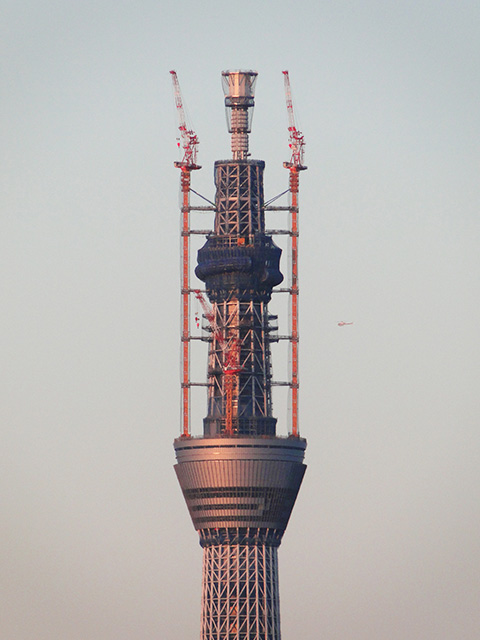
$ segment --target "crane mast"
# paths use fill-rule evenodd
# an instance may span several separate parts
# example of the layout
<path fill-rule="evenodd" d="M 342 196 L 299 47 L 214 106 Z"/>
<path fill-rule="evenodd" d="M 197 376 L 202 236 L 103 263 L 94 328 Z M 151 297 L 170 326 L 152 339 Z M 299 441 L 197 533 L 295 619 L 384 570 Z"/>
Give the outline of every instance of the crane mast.
<path fill-rule="evenodd" d="M 251 128 L 257 72 L 252 70 L 226 70 L 221 73 L 232 156 L 214 163 L 215 200 L 207 207 L 189 203 L 191 171 L 197 168 L 195 152 L 198 139 L 186 123 L 176 74 L 172 74 L 184 153 L 183 160 L 175 164 L 181 171 L 183 202 L 183 273 L 182 277 L 183 317 L 183 432 L 174 442 L 177 463 L 175 470 L 203 551 L 201 640 L 281 640 L 277 550 L 283 538 L 306 468 L 304 461 L 306 440 L 299 436 L 297 418 L 298 376 L 297 372 L 298 308 L 297 248 L 298 176 L 302 168 L 303 137 L 296 127 L 288 81 L 287 104 L 292 161 L 284 164 L 289 170 L 291 200 L 287 206 L 272 206 L 264 197 L 264 161 L 252 158 L 249 152 L 249 135 Z M 288 435 L 278 435 L 272 400 L 272 386 L 289 386 L 292 400 L 292 429 Z M 202 435 L 191 434 L 189 423 L 189 391 L 194 386 L 207 387 L 207 406 Z M 291 377 L 285 381 L 273 379 L 271 345 L 281 339 L 290 341 L 293 358 Z M 189 379 L 189 345 L 192 340 L 208 342 L 207 382 L 194 382 Z M 268 305 L 275 293 L 288 294 L 292 310 L 291 334 L 278 336 L 277 316 L 270 313 Z M 198 249 L 195 275 L 205 286 L 201 289 L 190 289 L 188 257 L 189 237 L 195 233 L 205 236 L 205 243 Z M 284 279 L 280 265 L 282 250 L 272 236 L 287 235 L 291 244 L 291 282 L 288 287 L 279 288 Z M 205 333 L 189 335 L 189 297 L 193 293 L 203 308 Z M 269 230 L 266 226 L 266 211 L 282 211 L 289 214 L 289 228 Z M 213 213 L 213 224 L 206 230 L 189 226 L 189 211 L 207 211 Z"/>
<path fill-rule="evenodd" d="M 182 214 L 182 256 L 181 279 L 182 311 L 182 428 L 182 435 L 186 437 L 190 436 L 190 325 L 189 319 L 190 315 L 190 264 L 189 260 L 190 246 L 190 195 L 191 171 L 201 169 L 196 161 L 199 139 L 193 130 L 187 126 L 180 86 L 176 72 L 173 69 L 170 73 L 172 78 L 175 102 L 179 123 L 179 129 L 184 153 L 182 161 L 173 164 L 181 170 Z"/>
<path fill-rule="evenodd" d="M 289 75 L 289 71 L 283 71 L 286 104 L 288 117 L 289 145 L 292 154 L 290 162 L 284 162 L 284 167 L 289 170 L 290 214 L 291 286 L 290 290 L 291 316 L 290 338 L 291 344 L 291 393 L 292 415 L 292 436 L 298 436 L 298 391 L 299 387 L 298 368 L 298 344 L 299 340 L 298 323 L 298 299 L 299 295 L 298 276 L 298 206 L 299 172 L 308 168 L 303 164 L 304 149 L 305 143 L 303 134 L 297 129 L 295 117 Z"/>

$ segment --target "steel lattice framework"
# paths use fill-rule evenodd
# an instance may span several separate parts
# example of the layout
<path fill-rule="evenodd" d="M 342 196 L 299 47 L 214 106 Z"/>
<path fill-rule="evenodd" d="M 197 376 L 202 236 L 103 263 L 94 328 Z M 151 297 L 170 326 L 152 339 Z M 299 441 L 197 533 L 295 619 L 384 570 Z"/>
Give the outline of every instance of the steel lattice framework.
<path fill-rule="evenodd" d="M 267 306 L 274 286 L 280 283 L 283 277 L 279 270 L 280 250 L 265 232 L 263 193 L 263 178 L 264 162 L 256 160 L 220 161 L 215 163 L 216 207 L 214 231 L 198 254 L 197 276 L 205 282 L 207 293 L 213 305 L 216 326 L 222 334 L 220 343 L 214 334 L 210 347 L 209 364 L 209 410 L 205 422 L 205 435 L 214 435 L 226 432 L 226 389 L 224 371 L 227 352 L 222 345 L 235 341 L 239 346 L 239 370 L 233 387 L 232 410 L 232 433 L 241 435 L 274 435 L 276 420 L 272 417 L 271 384 L 270 336 L 273 328 Z"/>
<path fill-rule="evenodd" d="M 263 201 L 263 178 L 264 162 L 260 161 L 246 162 L 222 162 L 216 163 L 215 182 L 217 191 L 216 196 L 216 207 L 217 215 L 215 221 L 215 234 L 222 236 L 232 236 L 235 241 L 240 237 L 253 239 L 254 234 L 265 232 L 264 214 L 262 209 Z"/>
<path fill-rule="evenodd" d="M 265 303 L 243 302 L 234 300 L 214 305 L 216 321 L 223 335 L 220 341 L 217 335 L 213 335 L 209 355 L 208 375 L 209 383 L 208 416 L 205 420 L 205 432 L 212 435 L 225 430 L 226 400 L 227 396 L 226 381 L 224 374 L 226 354 L 229 350 L 224 348 L 224 344 L 238 343 L 239 347 L 238 365 L 240 370 L 233 378 L 233 433 L 254 434 L 261 432 L 273 434 L 275 422 L 272 416 L 271 385 L 271 360 L 268 333 L 272 328 L 270 324 L 271 316 Z"/>
<path fill-rule="evenodd" d="M 201 634 L 202 640 L 280 640 L 280 627 L 277 567 L 277 547 L 252 545 L 232 545 L 212 546 L 205 549 L 203 563 Z"/>

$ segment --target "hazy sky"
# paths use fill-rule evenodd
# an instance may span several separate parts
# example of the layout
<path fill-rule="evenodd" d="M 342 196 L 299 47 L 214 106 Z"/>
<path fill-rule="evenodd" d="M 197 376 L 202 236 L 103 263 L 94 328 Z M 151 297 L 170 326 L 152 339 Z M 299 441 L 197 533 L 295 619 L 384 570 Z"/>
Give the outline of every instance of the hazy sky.
<path fill-rule="evenodd" d="M 220 78 L 223 69 L 254 68 L 259 72 L 251 146 L 252 156 L 266 160 L 265 189 L 267 199 L 286 189 L 288 149 L 282 71 L 289 68 L 300 126 L 306 136 L 308 172 L 301 175 L 301 431 L 308 441 L 306 478 L 280 551 L 280 584 L 283 640 L 473 640 L 480 638 L 480 342 L 480 186 L 480 4 L 473 1 L 211 1 L 204 2 L 0 0 L 1 119 L 0 327 L 1 381 L 0 639 L 14 640 L 185 640 L 199 637 L 201 551 L 174 475 L 172 442 L 179 432 L 179 175 L 175 168 L 177 127 L 169 69 L 177 70 L 190 117 L 201 140 L 199 160 L 204 169 L 194 175 L 193 188 L 213 197 L 212 162 L 230 155 Z M 194 431 L 199 435 L 206 405 L 202 390 L 195 400 Z M 191 366 L 204 376 L 206 354 L 199 345 Z M 275 397 L 281 433 L 285 433 L 284 399 Z M 280 352 L 273 351 L 277 377 L 283 377 Z M 339 329 L 339 320 L 355 322 Z"/>

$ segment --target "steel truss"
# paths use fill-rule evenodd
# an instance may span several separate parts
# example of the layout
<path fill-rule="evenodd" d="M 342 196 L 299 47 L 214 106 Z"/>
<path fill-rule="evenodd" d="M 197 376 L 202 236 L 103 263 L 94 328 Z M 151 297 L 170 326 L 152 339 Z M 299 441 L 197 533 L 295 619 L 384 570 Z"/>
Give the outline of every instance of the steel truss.
<path fill-rule="evenodd" d="M 247 433 L 251 430 L 248 425 L 258 423 L 258 418 L 268 418 L 267 424 L 274 427 L 274 421 L 272 417 L 271 376 L 270 332 L 277 328 L 270 325 L 271 316 L 265 303 L 252 301 L 244 302 L 234 299 L 213 305 L 217 332 L 212 337 L 209 353 L 208 378 L 209 387 L 208 410 L 209 418 L 219 422 L 216 432 L 221 433 L 225 432 L 224 418 L 226 414 L 226 378 L 223 374 L 225 367 L 225 359 L 230 345 L 236 342 L 239 346 L 238 367 L 240 371 L 234 376 L 232 409 L 233 413 L 232 424 L 234 433 Z M 260 427 L 256 425 L 255 434 Z"/>
<path fill-rule="evenodd" d="M 275 327 L 269 325 L 273 317 L 269 315 L 267 306 L 274 287 L 282 281 L 283 277 L 279 270 L 280 250 L 265 232 L 263 181 L 264 162 L 259 160 L 240 160 L 236 161 L 216 161 L 215 166 L 215 183 L 216 187 L 214 232 L 207 237 L 207 242 L 198 253 L 197 276 L 205 282 L 206 291 L 212 305 L 216 328 L 210 337 L 208 373 L 209 391 L 207 416 L 204 421 L 204 435 L 275 435 L 276 419 L 272 417 L 270 344 Z M 237 372 L 230 377 L 225 375 L 227 361 L 235 344 L 238 352 Z"/>
<path fill-rule="evenodd" d="M 280 630 L 277 547 L 262 545 L 216 545 L 204 548 L 203 561 L 202 596 L 201 631 L 201 640 L 280 640 Z"/>
<path fill-rule="evenodd" d="M 235 240 L 240 236 L 246 238 L 251 238 L 258 233 L 264 233 L 265 227 L 263 209 L 263 176 L 264 162 L 251 160 L 232 163 L 216 163 L 215 171 L 216 199 L 216 206 L 217 214 L 215 222 L 215 234 L 221 236 L 234 236 Z"/>

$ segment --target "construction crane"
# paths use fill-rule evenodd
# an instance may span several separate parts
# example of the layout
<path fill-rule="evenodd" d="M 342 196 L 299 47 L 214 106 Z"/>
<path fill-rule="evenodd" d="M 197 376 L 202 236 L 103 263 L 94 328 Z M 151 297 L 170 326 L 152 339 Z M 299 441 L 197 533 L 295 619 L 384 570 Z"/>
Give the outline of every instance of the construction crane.
<path fill-rule="evenodd" d="M 239 362 L 240 358 L 240 349 L 238 337 L 236 338 L 225 352 L 224 361 L 224 370 L 226 405 L 226 414 L 225 431 L 227 435 L 233 435 L 233 391 L 235 378 L 243 369 Z"/>
<path fill-rule="evenodd" d="M 292 435 L 298 438 L 298 390 L 299 386 L 298 369 L 298 344 L 299 340 L 298 327 L 298 298 L 299 294 L 298 277 L 298 206 L 299 172 L 308 169 L 303 163 L 305 142 L 303 134 L 296 127 L 289 75 L 288 71 L 283 71 L 286 104 L 288 117 L 289 145 L 292 154 L 290 162 L 284 162 L 284 167 L 289 170 L 290 212 L 290 226 L 291 282 L 290 294 L 291 304 L 290 314 L 291 318 L 290 338 L 291 346 L 291 380 L 290 384 L 291 390 L 292 416 Z"/>
<path fill-rule="evenodd" d="M 183 160 L 173 164 L 182 171 L 180 183 L 182 195 L 182 271 L 181 279 L 182 292 L 182 342 L 183 346 L 182 353 L 182 411 L 183 437 L 190 437 L 190 328 L 189 324 L 190 312 L 190 272 L 189 265 L 190 243 L 190 195 L 191 171 L 202 168 L 196 163 L 197 151 L 199 140 L 193 129 L 187 127 L 184 107 L 178 79 L 176 72 L 170 71 L 173 84 L 175 103 L 179 121 L 179 128 L 183 150 Z"/>
<path fill-rule="evenodd" d="M 216 323 L 214 313 L 200 290 L 194 290 L 195 296 L 200 303 L 203 309 L 204 315 L 210 326 L 216 340 L 223 352 L 223 370 L 225 386 L 225 395 L 226 409 L 225 414 L 226 418 L 225 425 L 225 432 L 228 436 L 233 434 L 233 392 L 235 377 L 244 369 L 240 364 L 240 343 L 238 337 L 227 343 L 221 329 Z"/>
<path fill-rule="evenodd" d="M 208 303 L 203 294 L 199 289 L 195 289 L 193 292 L 196 298 L 200 303 L 203 309 L 204 315 L 217 339 L 223 348 L 224 344 L 223 337 L 220 331 L 219 332 L 215 322 L 215 318 L 213 310 Z"/>
<path fill-rule="evenodd" d="M 187 126 L 185 112 L 179 83 L 176 71 L 172 70 L 170 72 L 172 78 L 175 101 L 179 122 L 179 128 L 182 144 L 184 156 L 181 162 L 176 162 L 174 166 L 181 167 L 185 167 L 191 170 L 200 169 L 196 162 L 197 154 L 197 149 L 199 142 L 198 137 L 194 131 Z"/>
<path fill-rule="evenodd" d="M 298 169 L 296 170 L 307 169 L 303 164 L 304 149 L 305 143 L 303 134 L 296 127 L 294 111 L 291 90 L 289 74 L 286 70 L 282 72 L 284 76 L 284 83 L 287 111 L 289 124 L 288 128 L 290 140 L 289 139 L 289 144 L 292 154 L 290 163 L 285 163 L 285 165 L 290 164 Z"/>

